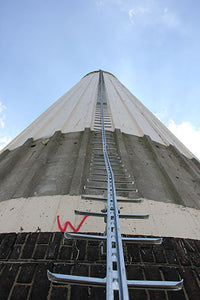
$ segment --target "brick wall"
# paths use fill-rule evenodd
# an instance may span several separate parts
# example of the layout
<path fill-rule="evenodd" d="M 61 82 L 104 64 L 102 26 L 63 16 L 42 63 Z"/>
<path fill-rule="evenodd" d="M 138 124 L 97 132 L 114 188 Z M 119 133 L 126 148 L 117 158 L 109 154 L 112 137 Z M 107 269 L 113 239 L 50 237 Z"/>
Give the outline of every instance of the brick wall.
<path fill-rule="evenodd" d="M 98 277 L 104 277 L 106 274 L 106 256 L 101 254 L 100 244 L 96 242 L 77 241 L 69 240 L 64 241 L 62 233 L 50 233 L 20 233 L 0 234 L 0 300 L 9 299 L 41 299 L 105 299 L 105 288 L 93 288 L 65 285 L 57 285 L 49 282 L 46 274 L 48 268 L 51 271 L 69 274 Z M 134 290 L 130 290 L 130 299 L 200 299 L 200 241 L 194 240 L 174 238 L 165 238 L 162 245 L 147 246 L 132 245 L 130 244 L 124 245 L 124 250 L 127 269 L 127 279 L 134 279 L 164 280 L 177 280 L 184 279 L 184 286 L 183 290 L 177 292 Z"/>

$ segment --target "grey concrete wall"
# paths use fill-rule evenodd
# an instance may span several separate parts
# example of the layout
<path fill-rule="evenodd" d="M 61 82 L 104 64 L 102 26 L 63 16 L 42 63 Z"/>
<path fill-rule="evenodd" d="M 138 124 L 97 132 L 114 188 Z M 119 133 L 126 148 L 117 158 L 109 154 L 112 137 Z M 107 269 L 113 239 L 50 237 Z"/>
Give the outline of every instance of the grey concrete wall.
<path fill-rule="evenodd" d="M 31 139 L 27 140 L 23 145 L 11 151 L 7 150 L 0 155 L 0 201 L 14 198 L 35 196 L 54 195 L 79 195 L 83 193 L 88 194 L 97 194 L 102 195 L 103 191 L 88 190 L 83 188 L 87 183 L 87 179 L 90 175 L 90 161 L 92 149 L 91 143 L 94 133 L 87 128 L 85 131 L 65 134 L 57 131 L 49 140 L 41 139 L 34 141 Z M 152 141 L 148 136 L 140 137 L 122 133 L 118 129 L 113 133 L 113 137 L 125 168 L 135 182 L 135 186 L 140 190 L 138 196 L 159 201 L 180 204 L 195 208 L 200 208 L 200 170 L 198 161 L 189 159 L 180 153 L 177 149 L 172 146 L 167 147 L 161 144 Z M 119 195 L 129 197 L 137 196 L 132 192 L 120 192 Z M 102 183 L 98 183 L 99 186 L 106 185 Z"/>

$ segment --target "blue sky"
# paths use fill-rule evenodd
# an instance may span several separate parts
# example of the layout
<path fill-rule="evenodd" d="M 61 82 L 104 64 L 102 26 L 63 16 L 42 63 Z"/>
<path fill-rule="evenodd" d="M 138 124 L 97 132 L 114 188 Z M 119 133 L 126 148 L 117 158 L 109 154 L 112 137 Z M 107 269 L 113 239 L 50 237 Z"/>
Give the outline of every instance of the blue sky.
<path fill-rule="evenodd" d="M 86 74 L 91 71 L 101 69 L 111 72 L 145 105 L 163 121 L 196 155 L 200 158 L 200 119 L 199 115 L 200 105 L 200 20 L 199 16 L 200 6 L 200 0 L 126 0 L 73 0 L 0 0 L 0 142 L 2 146 L 17 135 L 47 108 Z"/>

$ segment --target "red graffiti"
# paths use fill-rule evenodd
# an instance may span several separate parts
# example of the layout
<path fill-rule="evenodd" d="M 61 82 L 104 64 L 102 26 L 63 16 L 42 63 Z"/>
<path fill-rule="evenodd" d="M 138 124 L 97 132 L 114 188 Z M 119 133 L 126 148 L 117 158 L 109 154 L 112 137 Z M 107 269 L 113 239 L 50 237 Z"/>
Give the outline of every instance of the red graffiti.
<path fill-rule="evenodd" d="M 80 229 L 82 225 L 88 216 L 84 216 L 82 220 L 76 229 L 73 225 L 72 225 L 70 221 L 65 222 L 64 226 L 62 227 L 60 223 L 59 215 L 58 214 L 57 219 L 58 226 L 61 232 L 65 232 L 66 231 L 68 226 L 75 232 L 78 232 Z"/>

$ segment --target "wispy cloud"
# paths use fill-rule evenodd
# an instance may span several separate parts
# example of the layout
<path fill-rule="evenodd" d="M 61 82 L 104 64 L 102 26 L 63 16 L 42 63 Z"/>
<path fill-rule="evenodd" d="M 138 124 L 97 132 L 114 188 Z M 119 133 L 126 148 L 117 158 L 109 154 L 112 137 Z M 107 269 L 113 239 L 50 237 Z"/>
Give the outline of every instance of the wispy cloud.
<path fill-rule="evenodd" d="M 165 7 L 163 14 L 161 14 L 160 19 L 161 22 L 169 27 L 178 27 L 180 25 L 180 21 L 177 16 L 174 12 L 170 12 L 167 7 L 166 9 Z"/>
<path fill-rule="evenodd" d="M 126 11 L 128 14 L 129 19 L 132 24 L 136 24 L 137 22 L 141 24 L 148 25 L 159 24 L 174 28 L 179 26 L 180 25 L 180 21 L 178 16 L 175 12 L 171 10 L 162 3 L 155 0 L 137 0 L 133 2 L 134 1 L 121 1 L 115 0 L 115 3 L 119 6 L 122 11 Z"/>
<path fill-rule="evenodd" d="M 0 137 L 0 150 L 2 150 L 7 144 L 11 142 L 12 138 L 7 136 L 4 136 Z"/>
<path fill-rule="evenodd" d="M 1 128 L 0 133 L 0 150 L 4 148 L 12 139 L 10 136 L 6 136 L 3 132 L 3 130 L 5 126 L 5 121 L 6 117 L 5 113 L 6 107 L 0 100 L 0 130 Z"/>
<path fill-rule="evenodd" d="M 129 20 L 132 25 L 137 24 L 146 26 L 149 25 L 159 24 L 171 28 L 181 28 L 180 21 L 179 17 L 175 11 L 168 7 L 166 5 L 163 1 L 151 0 L 133 0 L 135 1 L 129 0 L 124 1 L 122 0 L 96 0 L 96 6 L 103 8 L 108 8 L 112 9 L 112 6 L 118 6 L 119 10 L 127 15 Z"/>
<path fill-rule="evenodd" d="M 134 23 L 136 18 L 140 18 L 144 16 L 146 17 L 152 13 L 153 5 L 154 7 L 154 2 L 151 0 L 144 0 L 142 1 L 133 3 L 135 4 L 130 6 L 132 7 L 128 9 L 128 13 L 129 17 L 131 23 Z"/>
<path fill-rule="evenodd" d="M 5 116 L 4 112 L 6 108 L 6 107 L 1 101 L 0 104 L 0 127 L 3 128 L 4 128 L 5 124 L 4 120 L 5 122 Z"/>
<path fill-rule="evenodd" d="M 130 21 L 132 24 L 134 22 L 134 18 L 135 14 L 134 9 L 130 9 L 128 12 Z"/>
<path fill-rule="evenodd" d="M 174 120 L 170 119 L 169 122 L 168 128 L 190 151 L 200 159 L 200 128 L 198 129 L 194 127 L 191 123 L 187 122 L 183 122 L 179 124 L 176 124 Z"/>

